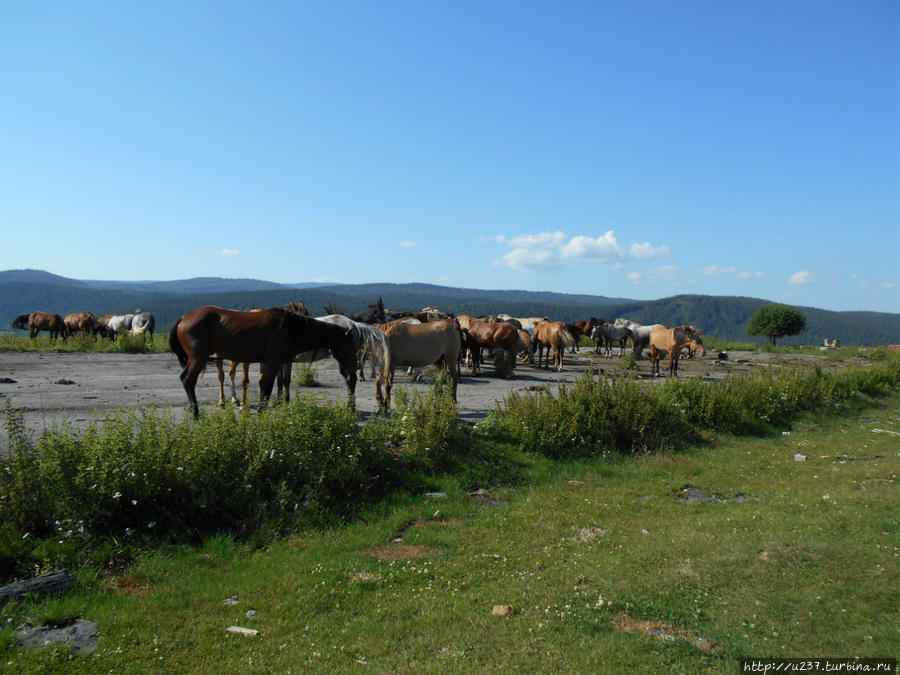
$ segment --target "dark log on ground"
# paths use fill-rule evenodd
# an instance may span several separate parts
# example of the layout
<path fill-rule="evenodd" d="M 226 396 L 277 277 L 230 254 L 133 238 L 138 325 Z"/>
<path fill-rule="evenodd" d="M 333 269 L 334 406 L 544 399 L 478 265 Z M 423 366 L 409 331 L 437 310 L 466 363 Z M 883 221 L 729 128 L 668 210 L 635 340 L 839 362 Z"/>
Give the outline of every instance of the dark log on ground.
<path fill-rule="evenodd" d="M 0 605 L 30 593 L 45 594 L 53 594 L 65 592 L 73 587 L 75 583 L 75 578 L 71 576 L 67 569 L 62 569 L 27 580 L 0 587 Z"/>

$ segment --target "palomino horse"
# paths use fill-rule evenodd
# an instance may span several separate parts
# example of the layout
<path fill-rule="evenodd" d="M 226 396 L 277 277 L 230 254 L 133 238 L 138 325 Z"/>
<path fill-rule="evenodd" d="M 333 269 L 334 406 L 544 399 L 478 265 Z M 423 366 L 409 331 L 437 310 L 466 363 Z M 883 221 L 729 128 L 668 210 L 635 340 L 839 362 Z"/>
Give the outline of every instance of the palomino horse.
<path fill-rule="evenodd" d="M 33 312 L 28 315 L 20 315 L 16 317 L 12 323 L 12 328 L 27 329 L 30 331 L 30 337 L 34 338 L 38 335 L 40 331 L 48 331 L 52 340 L 60 336 L 65 341 L 68 336 L 68 332 L 63 317 L 58 314 L 41 312 Z"/>
<path fill-rule="evenodd" d="M 693 326 L 681 326 L 677 327 L 655 327 L 650 335 L 651 362 L 651 375 L 660 376 L 659 364 L 663 352 L 667 352 L 669 360 L 669 373 L 677 377 L 678 363 L 682 348 L 698 338 Z"/>
<path fill-rule="evenodd" d="M 611 322 L 604 322 L 594 327 L 590 338 L 597 340 L 596 354 L 600 354 L 603 350 L 605 358 L 612 358 L 612 348 L 614 343 L 619 345 L 620 350 L 619 357 L 624 356 L 625 349 L 627 341 L 632 335 L 631 331 L 628 327 L 622 326 L 618 326 Z"/>
<path fill-rule="evenodd" d="M 511 323 L 504 321 L 499 321 L 495 323 L 489 323 L 475 319 L 469 319 L 468 328 L 462 328 L 463 324 L 460 321 L 460 327 L 465 330 L 474 338 L 476 345 L 473 355 L 473 374 L 480 375 L 481 349 L 486 348 L 490 350 L 501 348 L 509 353 L 511 363 L 515 364 L 515 354 L 513 350 L 519 341 L 518 329 Z"/>
<path fill-rule="evenodd" d="M 153 334 L 155 330 L 155 318 L 151 313 L 141 310 L 137 310 L 133 317 L 130 331 L 132 335 L 149 335 L 151 344 L 153 340 Z"/>
<path fill-rule="evenodd" d="M 547 360 L 543 367 L 549 367 L 549 357 L 552 348 L 554 357 L 553 368 L 558 371 L 562 371 L 564 348 L 575 346 L 575 340 L 566 328 L 565 323 L 560 321 L 543 321 L 535 326 L 532 338 L 533 342 L 533 348 L 538 348 L 538 367 L 541 367 L 545 347 L 547 351 Z"/>
<path fill-rule="evenodd" d="M 64 317 L 64 321 L 67 332 L 70 336 L 80 332 L 86 335 L 96 335 L 97 329 L 97 319 L 91 312 L 87 311 L 69 313 Z"/>
<path fill-rule="evenodd" d="M 356 383 L 356 352 L 351 335 L 341 327 L 275 308 L 252 312 L 229 310 L 213 306 L 204 306 L 180 317 L 171 330 L 169 344 L 183 368 L 181 379 L 195 418 L 199 418 L 199 408 L 195 393 L 196 382 L 212 354 L 235 361 L 260 363 L 262 372 L 261 389 L 263 403 L 268 400 L 277 374 L 284 363 L 289 362 L 300 352 L 327 348 L 337 360 L 352 400 Z M 289 379 L 284 383 L 289 388 Z"/>
<path fill-rule="evenodd" d="M 461 342 L 459 324 L 454 320 L 442 320 L 436 322 L 413 324 L 398 321 L 375 325 L 387 335 L 390 351 L 388 367 L 385 372 L 376 376 L 376 398 L 380 406 L 385 410 L 389 410 L 392 385 L 395 368 L 409 366 L 417 368 L 432 365 L 442 360 L 450 373 L 452 395 L 455 402 L 459 377 L 457 363 Z M 383 397 L 381 386 L 384 381 L 385 393 Z"/>

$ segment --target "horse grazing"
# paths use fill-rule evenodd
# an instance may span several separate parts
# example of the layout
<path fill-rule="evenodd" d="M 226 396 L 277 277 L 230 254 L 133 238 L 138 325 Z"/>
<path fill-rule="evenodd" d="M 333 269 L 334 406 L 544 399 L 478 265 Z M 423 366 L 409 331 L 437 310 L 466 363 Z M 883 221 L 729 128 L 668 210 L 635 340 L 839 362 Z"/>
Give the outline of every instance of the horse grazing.
<path fill-rule="evenodd" d="M 515 364 L 515 354 L 513 350 L 519 341 L 518 329 L 511 323 L 504 321 L 492 323 L 469 318 L 467 331 L 475 341 L 476 347 L 473 353 L 473 374 L 480 374 L 481 354 L 481 348 L 494 349 L 504 349 L 509 353 L 511 362 Z"/>
<path fill-rule="evenodd" d="M 385 411 L 389 409 L 394 370 L 398 367 L 425 367 L 443 361 L 450 374 L 452 395 L 455 402 L 459 377 L 457 362 L 461 343 L 459 323 L 452 319 L 426 323 L 412 324 L 401 321 L 375 325 L 388 337 L 390 355 L 388 368 L 376 377 L 376 398 L 379 404 Z M 385 393 L 382 397 L 382 381 L 384 383 Z"/>
<path fill-rule="evenodd" d="M 678 363 L 682 349 L 692 341 L 699 338 L 692 326 L 667 327 L 661 326 L 653 329 L 651 333 L 649 342 L 651 351 L 651 375 L 657 376 L 661 375 L 659 365 L 662 353 L 667 351 L 669 360 L 669 373 L 677 377 Z"/>
<path fill-rule="evenodd" d="M 687 351 L 687 358 L 692 359 L 698 352 L 701 356 L 705 356 L 706 350 L 699 335 L 697 335 L 684 347 Z"/>
<path fill-rule="evenodd" d="M 620 348 L 620 359 L 624 354 L 627 341 L 632 335 L 631 331 L 628 327 L 622 326 L 617 326 L 611 322 L 604 322 L 594 327 L 592 331 L 591 338 L 598 341 L 595 353 L 599 354 L 605 350 L 605 358 L 612 358 L 612 347 L 614 343 L 618 344 Z"/>
<path fill-rule="evenodd" d="M 68 335 L 72 336 L 79 332 L 85 335 L 96 335 L 97 329 L 97 319 L 90 311 L 83 311 L 81 312 L 75 312 L 67 314 L 64 318 L 64 322 Z"/>
<path fill-rule="evenodd" d="M 102 315 L 98 320 L 103 327 L 102 334 L 110 339 L 115 340 L 116 336 L 121 333 L 126 333 L 131 332 L 134 314 L 129 313 L 127 314 Z"/>
<path fill-rule="evenodd" d="M 177 320 L 170 333 L 169 344 L 183 368 L 181 379 L 195 418 L 199 418 L 199 408 L 195 393 L 196 382 L 210 357 L 214 355 L 234 361 L 261 363 L 260 389 L 264 403 L 269 399 L 276 376 L 284 363 L 290 363 L 298 353 L 325 348 L 337 359 L 351 398 L 355 392 L 356 378 L 356 352 L 351 335 L 341 327 L 292 313 L 281 308 L 274 308 L 252 312 L 243 312 L 205 305 L 184 315 Z M 289 369 L 285 386 L 289 389 Z"/>
<path fill-rule="evenodd" d="M 564 352 L 566 347 L 573 347 L 576 341 L 566 328 L 565 323 L 560 321 L 542 321 L 535 326 L 532 337 L 533 347 L 538 349 L 538 367 L 541 367 L 545 347 L 547 351 L 547 361 L 543 366 L 545 368 L 549 367 L 549 355 L 552 348 L 554 357 L 553 368 L 558 371 L 562 370 Z"/>
<path fill-rule="evenodd" d="M 12 328 L 28 329 L 30 333 L 30 338 L 36 338 L 40 331 L 48 331 L 52 340 L 61 337 L 65 341 L 69 335 L 63 317 L 59 314 L 40 312 L 33 312 L 28 315 L 19 315 L 12 323 Z"/>
<path fill-rule="evenodd" d="M 155 318 L 151 313 L 141 310 L 137 310 L 133 317 L 130 330 L 132 335 L 149 335 L 151 344 L 153 340 L 153 334 L 155 330 Z"/>

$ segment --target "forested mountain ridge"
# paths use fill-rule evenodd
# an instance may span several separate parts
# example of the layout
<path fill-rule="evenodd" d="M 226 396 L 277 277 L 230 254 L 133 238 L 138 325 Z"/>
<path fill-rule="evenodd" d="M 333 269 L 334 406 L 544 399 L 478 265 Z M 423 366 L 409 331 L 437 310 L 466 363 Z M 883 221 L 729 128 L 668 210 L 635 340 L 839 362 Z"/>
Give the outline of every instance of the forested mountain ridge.
<path fill-rule="evenodd" d="M 161 330 L 170 327 L 181 314 L 206 304 L 237 308 L 264 307 L 284 304 L 291 300 L 303 300 L 313 316 L 324 314 L 326 305 L 348 313 L 363 311 L 380 296 L 389 311 L 417 311 L 430 304 L 453 313 L 484 314 L 508 313 L 517 316 L 547 316 L 555 320 L 572 321 L 593 316 L 606 319 L 624 316 L 640 323 L 695 324 L 707 335 L 733 340 L 764 342 L 762 338 L 752 338 L 744 332 L 752 312 L 769 300 L 730 296 L 678 295 L 647 302 L 602 296 L 508 290 L 465 289 L 417 283 L 409 284 L 372 283 L 368 284 L 294 287 L 255 280 L 205 278 L 170 282 L 115 282 L 79 281 L 36 270 L 13 270 L 0 273 L 0 329 L 7 330 L 15 316 L 37 310 L 64 313 L 87 310 L 97 314 L 130 312 L 139 307 L 154 313 Z M 797 337 L 779 339 L 779 344 L 821 344 L 823 338 L 837 338 L 847 345 L 876 345 L 900 342 L 900 314 L 872 312 L 838 312 L 809 307 L 800 307 L 806 319 L 806 329 Z"/>

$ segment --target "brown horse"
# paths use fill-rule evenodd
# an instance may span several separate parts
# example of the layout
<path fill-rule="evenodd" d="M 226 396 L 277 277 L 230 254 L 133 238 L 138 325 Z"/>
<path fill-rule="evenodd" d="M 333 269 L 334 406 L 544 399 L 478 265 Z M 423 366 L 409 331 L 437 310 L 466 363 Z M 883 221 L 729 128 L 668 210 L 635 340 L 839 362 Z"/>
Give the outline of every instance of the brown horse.
<path fill-rule="evenodd" d="M 655 327 L 650 334 L 651 362 L 651 375 L 657 376 L 661 375 L 659 364 L 663 352 L 667 352 L 669 360 L 669 373 L 677 377 L 678 363 L 682 348 L 698 338 L 693 326 L 665 327 Z"/>
<path fill-rule="evenodd" d="M 518 329 L 511 323 L 504 321 L 490 323 L 476 319 L 470 319 L 467 331 L 474 339 L 477 346 L 473 353 L 473 374 L 480 374 L 481 348 L 494 349 L 504 349 L 510 353 L 510 361 L 515 364 L 515 355 L 512 350 L 519 341 Z"/>
<path fill-rule="evenodd" d="M 68 338 L 68 333 L 62 316 L 58 314 L 41 312 L 32 312 L 28 317 L 28 324 L 30 331 L 30 337 L 34 338 L 38 335 L 40 331 L 48 331 L 52 340 L 61 337 L 64 341 Z"/>
<path fill-rule="evenodd" d="M 538 348 L 538 367 L 541 367 L 545 347 L 547 351 L 547 362 L 542 366 L 546 369 L 549 365 L 549 355 L 552 347 L 554 357 L 553 368 L 558 371 L 562 370 L 564 352 L 566 347 L 573 347 L 576 342 L 567 329 L 565 323 L 560 321 L 553 322 L 549 321 L 543 321 L 535 326 L 533 337 L 533 348 Z"/>
<path fill-rule="evenodd" d="M 195 418 L 200 417 L 195 392 L 196 381 L 213 354 L 235 361 L 260 363 L 263 373 L 260 385 L 263 402 L 268 401 L 276 376 L 284 363 L 289 363 L 298 353 L 323 348 L 328 349 L 337 360 L 351 399 L 355 391 L 357 362 L 355 346 L 349 332 L 340 327 L 295 314 L 280 308 L 273 308 L 255 312 L 243 312 L 211 306 L 204 306 L 180 317 L 171 330 L 169 344 L 183 368 L 181 379 Z M 289 387 L 290 373 L 288 369 L 285 386 Z"/>
<path fill-rule="evenodd" d="M 387 335 L 390 349 L 389 364 L 383 373 L 379 373 L 376 378 L 376 398 L 380 406 L 385 410 L 389 409 L 394 370 L 398 367 L 425 367 L 442 361 L 448 369 L 451 379 L 452 396 L 455 402 L 459 376 L 457 362 L 461 344 L 459 322 L 451 319 L 427 323 L 411 324 L 399 321 L 375 325 Z M 384 382 L 385 393 L 382 397 L 381 382 Z"/>
<path fill-rule="evenodd" d="M 90 311 L 83 311 L 81 312 L 75 312 L 67 314 L 64 318 L 64 322 L 68 334 L 72 336 L 81 331 L 85 335 L 96 335 L 98 323 L 96 318 Z"/>
<path fill-rule="evenodd" d="M 228 370 L 228 375 L 231 387 L 231 400 L 241 408 L 247 404 L 250 381 L 249 368 L 249 362 L 232 361 Z M 219 386 L 218 405 L 223 406 L 225 402 L 224 385 L 225 376 L 223 359 L 217 357 L 216 364 Z M 296 302 L 292 301 L 280 308 L 302 316 L 308 316 L 309 314 L 302 300 Z M 279 398 L 283 393 L 285 376 L 290 377 L 289 371 L 291 367 L 289 363 L 285 363 L 276 378 Z M 236 396 L 235 379 L 238 366 L 242 367 L 242 395 L 239 401 Z M 262 400 L 262 385 L 263 375 L 262 368 L 259 377 L 260 400 Z M 289 390 L 284 393 L 286 401 L 290 401 L 290 394 Z M 249 312 L 259 312 L 262 308 L 250 308 Z"/>

